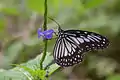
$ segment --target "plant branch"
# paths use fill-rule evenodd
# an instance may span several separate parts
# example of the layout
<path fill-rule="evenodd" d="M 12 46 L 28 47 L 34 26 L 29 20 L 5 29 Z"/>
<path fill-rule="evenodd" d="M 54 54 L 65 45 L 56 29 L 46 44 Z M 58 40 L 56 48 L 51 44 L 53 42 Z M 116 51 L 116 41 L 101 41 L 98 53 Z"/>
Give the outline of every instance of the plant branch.
<path fill-rule="evenodd" d="M 45 0 L 44 5 L 44 10 L 45 8 L 44 15 L 44 24 L 43 25 L 44 31 L 47 30 L 47 0 Z M 47 40 L 45 38 L 44 43 L 45 46 L 42 58 L 40 62 L 40 68 L 42 71 L 43 67 L 43 62 L 46 56 L 47 48 Z"/>

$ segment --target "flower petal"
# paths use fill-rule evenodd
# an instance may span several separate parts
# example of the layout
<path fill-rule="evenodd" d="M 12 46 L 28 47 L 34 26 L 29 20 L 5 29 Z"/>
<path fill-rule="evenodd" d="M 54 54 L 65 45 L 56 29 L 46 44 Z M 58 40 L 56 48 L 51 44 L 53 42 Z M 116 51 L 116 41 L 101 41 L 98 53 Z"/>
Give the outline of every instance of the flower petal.
<path fill-rule="evenodd" d="M 52 29 L 47 30 L 42 32 L 42 29 L 40 27 L 37 32 L 38 33 L 38 37 L 39 39 L 42 35 L 43 39 L 51 39 L 53 36 L 54 30 Z"/>
<path fill-rule="evenodd" d="M 52 35 L 46 35 L 46 37 L 45 35 L 46 39 L 50 39 L 54 36 Z"/>
<path fill-rule="evenodd" d="M 41 28 L 39 28 L 37 32 L 38 34 L 38 38 L 42 37 L 40 36 L 44 36 L 44 35 Z"/>
<path fill-rule="evenodd" d="M 51 30 L 47 30 L 43 32 L 44 35 L 46 39 L 51 39 L 53 36 L 54 30 L 50 29 Z"/>

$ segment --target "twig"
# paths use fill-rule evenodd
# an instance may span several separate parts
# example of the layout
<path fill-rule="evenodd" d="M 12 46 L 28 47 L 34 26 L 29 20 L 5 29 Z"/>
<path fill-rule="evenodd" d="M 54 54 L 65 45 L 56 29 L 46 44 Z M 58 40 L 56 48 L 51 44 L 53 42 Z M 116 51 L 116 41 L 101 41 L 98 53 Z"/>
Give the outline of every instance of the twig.
<path fill-rule="evenodd" d="M 44 24 L 43 25 L 44 31 L 47 30 L 47 0 L 45 0 L 44 5 L 45 10 L 44 15 Z M 43 67 L 43 62 L 46 56 L 47 48 L 47 40 L 44 40 L 44 46 L 45 44 L 44 52 L 42 58 L 40 62 L 40 68 L 42 71 Z"/>

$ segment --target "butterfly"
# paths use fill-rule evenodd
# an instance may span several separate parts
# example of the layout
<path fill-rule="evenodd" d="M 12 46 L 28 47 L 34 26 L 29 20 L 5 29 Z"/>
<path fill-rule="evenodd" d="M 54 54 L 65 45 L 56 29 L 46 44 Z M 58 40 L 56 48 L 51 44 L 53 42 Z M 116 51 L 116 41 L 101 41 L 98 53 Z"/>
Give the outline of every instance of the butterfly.
<path fill-rule="evenodd" d="M 83 57 L 85 52 L 92 51 L 100 49 L 104 49 L 105 48 L 109 45 L 109 40 L 105 37 L 99 34 L 92 32 L 80 30 L 62 30 L 59 26 L 58 31 L 58 37 L 56 41 L 56 43 L 54 47 L 53 53 L 54 61 L 59 65 L 62 67 L 67 67 L 72 66 L 79 63 L 83 61 Z"/>

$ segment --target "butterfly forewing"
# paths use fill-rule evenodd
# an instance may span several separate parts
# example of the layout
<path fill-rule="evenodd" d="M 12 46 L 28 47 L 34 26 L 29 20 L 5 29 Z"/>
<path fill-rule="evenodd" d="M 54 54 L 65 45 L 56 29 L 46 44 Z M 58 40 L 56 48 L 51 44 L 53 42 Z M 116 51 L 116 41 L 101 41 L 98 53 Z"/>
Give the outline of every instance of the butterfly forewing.
<path fill-rule="evenodd" d="M 65 37 L 70 43 L 71 41 L 77 44 L 77 46 L 78 44 L 80 48 L 84 50 L 82 51 L 88 51 L 100 49 L 106 48 L 109 44 L 109 42 L 107 38 L 103 36 L 93 32 L 84 31 L 80 30 L 68 30 L 64 31 L 64 34 L 68 36 L 66 37 Z"/>
<path fill-rule="evenodd" d="M 72 66 L 72 65 L 80 63 L 83 59 L 83 53 L 86 52 L 93 50 L 102 49 L 107 47 L 109 43 L 108 39 L 107 39 L 103 36 L 100 35 L 96 33 L 86 31 L 78 30 L 70 30 L 62 31 L 64 30 L 59 30 L 58 34 L 58 38 L 55 45 L 53 53 L 54 55 L 55 62 L 59 65 L 63 67 L 65 67 Z"/>

